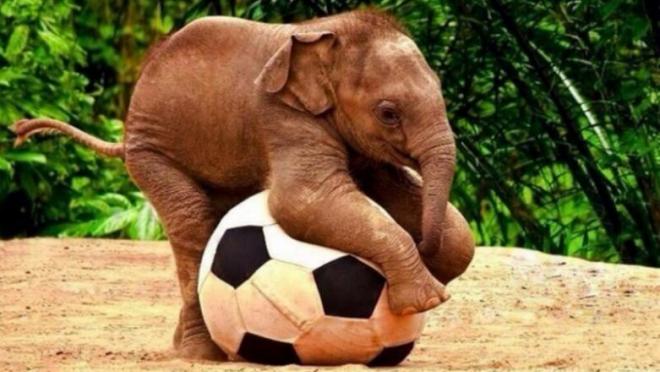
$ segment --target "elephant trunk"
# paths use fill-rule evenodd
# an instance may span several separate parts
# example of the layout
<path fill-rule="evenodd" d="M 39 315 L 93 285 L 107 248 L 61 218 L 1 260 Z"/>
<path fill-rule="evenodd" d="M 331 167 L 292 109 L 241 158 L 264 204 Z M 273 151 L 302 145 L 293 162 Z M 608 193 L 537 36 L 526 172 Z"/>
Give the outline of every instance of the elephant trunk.
<path fill-rule="evenodd" d="M 449 128 L 448 124 L 444 124 L 443 129 L 431 135 L 423 136 L 419 143 L 421 142 L 420 151 L 413 155 L 419 163 L 421 176 L 423 180 L 422 199 L 423 206 L 422 211 L 422 240 L 419 247 L 421 254 L 429 253 L 435 247 L 441 244 L 443 229 L 443 222 L 445 215 L 451 186 L 455 169 L 455 144 L 453 134 Z"/>

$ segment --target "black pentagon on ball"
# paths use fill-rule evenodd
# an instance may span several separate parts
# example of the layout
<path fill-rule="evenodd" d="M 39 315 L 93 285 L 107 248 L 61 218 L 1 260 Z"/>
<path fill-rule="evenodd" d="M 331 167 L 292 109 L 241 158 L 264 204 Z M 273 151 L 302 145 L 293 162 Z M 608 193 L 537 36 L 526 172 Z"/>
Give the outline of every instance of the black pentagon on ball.
<path fill-rule="evenodd" d="M 380 366 L 395 366 L 401 363 L 409 354 L 412 350 L 414 346 L 414 342 L 408 343 L 396 346 L 384 348 L 373 360 L 368 363 L 369 366 L 377 367 Z"/>
<path fill-rule="evenodd" d="M 373 312 L 385 284 L 385 278 L 376 270 L 352 256 L 348 255 L 323 265 L 312 272 L 321 298 L 325 315 L 354 318 L 369 318 Z"/>
<path fill-rule="evenodd" d="M 217 277 L 236 288 L 244 282 L 265 263 L 270 259 L 267 249 L 264 236 L 263 231 L 261 226 L 244 226 L 227 229 L 224 233 L 218 244 L 211 270 Z"/>
<path fill-rule="evenodd" d="M 277 365 L 296 364 L 301 364 L 292 344 L 274 340 L 256 335 L 248 332 L 244 336 L 239 347 L 238 354 L 247 361 L 265 364 Z"/>

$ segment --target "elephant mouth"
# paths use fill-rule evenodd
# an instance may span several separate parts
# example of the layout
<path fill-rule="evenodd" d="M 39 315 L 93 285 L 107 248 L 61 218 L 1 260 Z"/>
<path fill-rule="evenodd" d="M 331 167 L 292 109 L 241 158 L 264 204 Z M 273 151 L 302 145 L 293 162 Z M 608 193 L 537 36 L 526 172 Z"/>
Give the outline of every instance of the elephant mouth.
<path fill-rule="evenodd" d="M 414 169 L 418 169 L 419 165 L 417 161 L 405 153 L 393 146 L 388 146 L 390 150 L 390 156 L 394 159 L 395 165 L 402 166 L 407 166 Z"/>

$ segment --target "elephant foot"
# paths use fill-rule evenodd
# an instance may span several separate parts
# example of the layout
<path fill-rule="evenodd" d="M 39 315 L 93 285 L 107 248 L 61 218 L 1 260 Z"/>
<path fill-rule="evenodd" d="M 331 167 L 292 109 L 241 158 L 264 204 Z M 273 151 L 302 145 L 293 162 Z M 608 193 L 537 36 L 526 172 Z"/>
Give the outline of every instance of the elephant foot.
<path fill-rule="evenodd" d="M 175 331 L 173 339 L 174 347 L 178 357 L 186 360 L 225 361 L 228 359 L 226 354 L 215 344 L 208 334 L 206 328 L 200 331 L 194 332 L 187 332 L 184 336 L 184 328 L 182 327 L 182 323 L 179 323 Z"/>
<path fill-rule="evenodd" d="M 207 336 L 200 336 L 198 337 L 193 337 L 183 338 L 178 346 L 175 346 L 178 357 L 187 360 L 221 361 L 225 361 L 228 359 L 226 354 Z"/>
<path fill-rule="evenodd" d="M 448 300 L 450 296 L 446 292 L 444 286 L 439 282 L 424 268 L 422 274 L 412 280 L 401 282 L 390 282 L 388 291 L 389 297 L 389 306 L 393 313 L 401 315 L 407 315 L 426 311 L 436 307 L 442 303 Z"/>

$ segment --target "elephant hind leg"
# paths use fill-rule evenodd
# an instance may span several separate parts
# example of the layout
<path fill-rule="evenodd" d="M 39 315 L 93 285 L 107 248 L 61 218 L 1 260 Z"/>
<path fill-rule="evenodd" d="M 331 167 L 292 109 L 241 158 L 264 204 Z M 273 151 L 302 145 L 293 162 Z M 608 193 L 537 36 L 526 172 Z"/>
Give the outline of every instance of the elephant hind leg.
<path fill-rule="evenodd" d="M 130 174 L 138 186 L 152 203 L 163 223 L 173 250 L 183 303 L 180 313 L 178 326 L 174 336 L 174 346 L 180 356 L 189 359 L 223 360 L 227 357 L 210 338 L 201 314 L 197 293 L 197 277 L 202 254 L 207 241 L 219 218 L 211 200 L 205 189 L 183 171 L 168 158 L 156 152 L 145 150 L 135 150 L 126 152 L 126 163 Z"/>
<path fill-rule="evenodd" d="M 352 173 L 363 192 L 379 204 L 412 236 L 416 243 L 421 242 L 422 194 L 421 183 L 403 170 L 387 164 L 365 163 L 361 163 Z M 432 274 L 445 285 L 460 275 L 465 271 L 473 258 L 475 244 L 468 224 L 460 213 L 453 205 L 449 204 L 444 218 L 442 244 L 421 255 L 425 264 Z"/>

